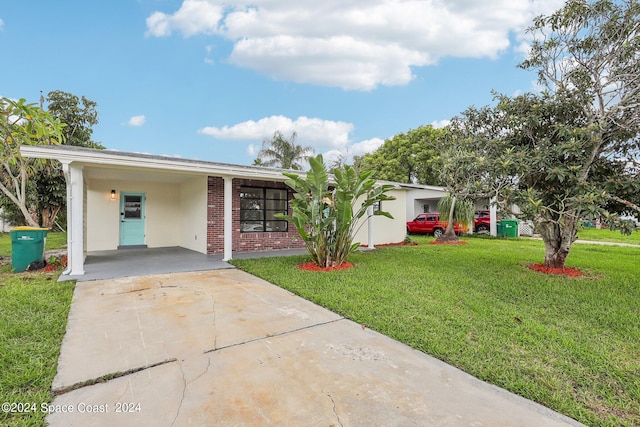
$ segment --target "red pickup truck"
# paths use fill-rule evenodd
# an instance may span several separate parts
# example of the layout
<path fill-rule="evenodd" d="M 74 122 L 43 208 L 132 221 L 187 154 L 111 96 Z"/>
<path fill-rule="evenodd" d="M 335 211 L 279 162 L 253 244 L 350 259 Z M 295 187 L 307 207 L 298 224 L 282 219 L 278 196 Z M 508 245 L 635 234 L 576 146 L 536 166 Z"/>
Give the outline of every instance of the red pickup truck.
<path fill-rule="evenodd" d="M 475 212 L 474 228 L 476 233 L 489 233 L 490 229 L 490 210 L 480 210 Z"/>
<path fill-rule="evenodd" d="M 421 233 L 432 234 L 437 238 L 443 234 L 447 227 L 447 222 L 439 220 L 439 213 L 435 212 L 428 212 L 417 215 L 413 220 L 406 223 L 407 233 L 412 234 L 410 233 L 416 234 Z M 488 233 L 490 229 L 490 215 L 489 210 L 480 210 L 475 212 L 474 228 L 476 233 Z M 463 231 L 461 225 L 458 223 L 454 223 L 454 231 L 458 234 Z"/>
<path fill-rule="evenodd" d="M 439 213 L 433 212 L 419 214 L 413 220 L 406 223 L 407 233 L 421 233 L 432 234 L 437 238 L 443 234 L 447 227 L 447 222 L 441 221 L 439 219 Z M 454 223 L 454 230 L 458 235 L 462 230 L 459 223 Z"/>

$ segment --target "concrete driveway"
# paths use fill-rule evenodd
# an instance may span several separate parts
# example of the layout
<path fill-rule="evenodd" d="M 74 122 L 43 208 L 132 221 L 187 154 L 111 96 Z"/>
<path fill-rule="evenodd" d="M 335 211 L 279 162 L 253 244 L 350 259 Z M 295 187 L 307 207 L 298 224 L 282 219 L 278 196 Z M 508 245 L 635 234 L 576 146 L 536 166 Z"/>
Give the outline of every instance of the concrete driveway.
<path fill-rule="evenodd" d="M 580 424 L 534 403 L 480 381 L 448 365 L 237 269 L 158 275 L 77 283 L 53 388 L 56 394 L 47 419 L 51 426 L 267 426 L 563 426 Z"/>

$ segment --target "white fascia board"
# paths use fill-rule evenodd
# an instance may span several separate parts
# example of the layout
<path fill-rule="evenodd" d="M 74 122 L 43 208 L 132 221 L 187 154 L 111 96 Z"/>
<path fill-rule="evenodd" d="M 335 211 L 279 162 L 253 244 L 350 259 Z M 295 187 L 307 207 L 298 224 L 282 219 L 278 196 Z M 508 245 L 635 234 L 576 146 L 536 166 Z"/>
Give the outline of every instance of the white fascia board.
<path fill-rule="evenodd" d="M 401 183 L 397 185 L 399 185 L 404 188 L 406 188 L 410 190 L 431 190 L 444 192 L 448 192 L 446 188 L 447 187 L 439 186 L 428 185 L 418 184 L 411 184 Z"/>
<path fill-rule="evenodd" d="M 19 149 L 24 157 L 54 159 L 67 164 L 75 163 L 84 165 L 115 166 L 144 169 L 166 170 L 168 171 L 217 176 L 226 176 L 236 178 L 240 178 L 270 180 L 283 181 L 287 178 L 279 171 L 232 165 L 209 163 L 204 161 L 200 161 L 160 158 L 152 156 L 131 156 L 124 152 L 116 152 L 101 150 L 79 151 L 56 149 L 57 146 L 23 146 Z"/>

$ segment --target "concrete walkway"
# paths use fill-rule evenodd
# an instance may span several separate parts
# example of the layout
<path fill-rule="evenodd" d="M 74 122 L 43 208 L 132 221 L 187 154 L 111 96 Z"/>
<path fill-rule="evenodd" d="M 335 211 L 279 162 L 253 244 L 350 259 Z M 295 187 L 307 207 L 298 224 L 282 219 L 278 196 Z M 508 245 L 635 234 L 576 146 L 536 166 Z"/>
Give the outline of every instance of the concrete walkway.
<path fill-rule="evenodd" d="M 56 395 L 47 420 L 51 426 L 268 426 L 575 426 L 581 424 L 537 404 L 480 381 L 444 363 L 324 309 L 267 282 L 236 269 L 168 274 L 77 283 L 53 388 Z"/>

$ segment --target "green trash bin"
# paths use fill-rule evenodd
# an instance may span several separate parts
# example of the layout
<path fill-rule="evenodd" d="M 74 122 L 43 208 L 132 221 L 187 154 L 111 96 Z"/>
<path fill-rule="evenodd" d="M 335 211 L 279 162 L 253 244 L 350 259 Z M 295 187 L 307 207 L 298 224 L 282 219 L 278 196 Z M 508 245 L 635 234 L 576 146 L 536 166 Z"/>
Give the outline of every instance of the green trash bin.
<path fill-rule="evenodd" d="M 498 224 L 502 226 L 502 234 L 499 233 L 497 234 L 506 237 L 518 237 L 518 219 L 504 219 Z"/>
<path fill-rule="evenodd" d="M 500 220 L 496 223 L 497 231 L 497 236 L 502 237 L 504 236 L 504 228 Z"/>
<path fill-rule="evenodd" d="M 46 228 L 24 227 L 15 227 L 11 229 L 12 253 L 12 268 L 14 272 L 24 272 L 32 262 L 39 261 L 43 261 L 47 234 L 48 230 Z"/>

